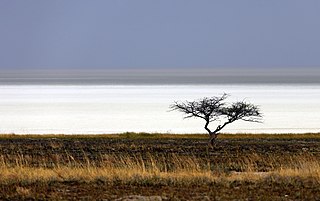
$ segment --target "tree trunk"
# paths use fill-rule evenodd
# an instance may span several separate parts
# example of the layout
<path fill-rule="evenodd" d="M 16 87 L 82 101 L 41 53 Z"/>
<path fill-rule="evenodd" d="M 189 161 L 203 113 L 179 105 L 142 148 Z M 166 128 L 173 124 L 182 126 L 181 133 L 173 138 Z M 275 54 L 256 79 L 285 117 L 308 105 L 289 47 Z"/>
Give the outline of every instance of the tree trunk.
<path fill-rule="evenodd" d="M 210 134 L 209 145 L 213 146 L 216 138 L 217 138 L 218 134 L 218 133 L 211 132 Z"/>
<path fill-rule="evenodd" d="M 209 123 L 210 123 L 209 119 L 206 119 L 206 123 L 204 128 L 206 129 L 209 134 L 210 136 L 212 132 L 211 131 L 208 127 Z"/>
<path fill-rule="evenodd" d="M 205 127 L 204 127 L 207 131 L 209 135 L 209 147 L 210 145 L 213 146 L 216 138 L 217 138 L 219 129 L 221 130 L 220 128 L 222 127 L 218 126 L 218 128 L 214 131 L 212 132 L 208 127 L 208 126 L 210 122 L 208 118 L 206 121 Z"/>

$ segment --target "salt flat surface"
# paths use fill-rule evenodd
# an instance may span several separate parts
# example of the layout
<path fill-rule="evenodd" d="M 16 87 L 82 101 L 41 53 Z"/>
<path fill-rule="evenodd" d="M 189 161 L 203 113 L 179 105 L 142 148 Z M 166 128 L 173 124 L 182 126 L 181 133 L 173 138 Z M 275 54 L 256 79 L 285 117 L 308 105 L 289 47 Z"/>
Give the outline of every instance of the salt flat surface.
<path fill-rule="evenodd" d="M 305 85 L 291 84 L 262 84 L 258 85 L 252 84 L 233 85 L 229 84 L 214 84 L 212 85 L 82 85 L 73 86 L 38 85 L 0 85 L 0 133 L 47 134 L 51 133 L 76 134 L 113 133 L 130 131 L 139 132 L 199 133 L 204 133 L 204 122 L 200 119 L 189 119 L 183 120 L 183 115 L 178 112 L 169 112 L 169 105 L 178 100 L 192 100 L 207 96 L 217 96 L 225 92 L 231 94 L 230 101 L 240 100 L 244 99 L 260 106 L 264 116 L 264 124 L 239 121 L 227 127 L 224 131 L 234 133 L 248 132 L 259 133 L 291 133 L 320 132 L 320 84 Z M 214 127 L 214 121 L 211 126 Z"/>

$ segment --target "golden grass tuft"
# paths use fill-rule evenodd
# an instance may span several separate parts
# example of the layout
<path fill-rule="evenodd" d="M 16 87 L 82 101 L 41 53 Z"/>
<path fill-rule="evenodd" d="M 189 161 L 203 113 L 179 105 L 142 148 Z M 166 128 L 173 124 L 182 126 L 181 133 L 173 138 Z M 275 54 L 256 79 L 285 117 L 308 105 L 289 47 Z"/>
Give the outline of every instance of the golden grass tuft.
<path fill-rule="evenodd" d="M 215 164 L 212 164 L 204 159 L 193 156 L 187 156 L 172 154 L 168 156 L 155 155 L 148 153 L 145 159 L 140 154 L 116 155 L 104 155 L 102 163 L 98 166 L 94 163 L 88 160 L 84 162 L 79 162 L 72 160 L 67 163 L 56 164 L 53 168 L 49 165 L 41 167 L 34 167 L 28 163 L 24 157 L 18 156 L 15 164 L 9 163 L 2 155 L 0 158 L 0 183 L 28 183 L 58 181 L 76 181 L 91 182 L 99 180 L 107 183 L 114 184 L 120 183 L 125 184 L 154 185 L 158 184 L 169 185 L 201 185 L 219 182 L 227 182 L 240 181 L 257 182 L 269 178 L 279 178 L 298 177 L 304 179 L 312 179 L 320 184 L 320 160 L 311 156 L 294 156 L 284 161 L 270 161 L 273 168 L 267 172 L 259 172 L 257 166 L 262 157 L 254 153 L 240 160 L 237 165 L 239 166 L 241 171 L 228 171 L 224 169 L 215 169 Z M 18 194 L 28 194 L 28 189 L 17 189 Z"/>

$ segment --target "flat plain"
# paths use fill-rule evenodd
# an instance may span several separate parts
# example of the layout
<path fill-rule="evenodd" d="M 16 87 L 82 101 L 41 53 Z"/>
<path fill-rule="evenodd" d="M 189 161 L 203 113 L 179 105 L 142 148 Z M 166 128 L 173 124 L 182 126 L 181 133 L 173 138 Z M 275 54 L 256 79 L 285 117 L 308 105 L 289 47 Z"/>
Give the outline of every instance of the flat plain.
<path fill-rule="evenodd" d="M 130 133 L 107 135 L 0 135 L 0 200 L 130 200 L 263 200 L 320 200 L 320 134 L 221 134 L 212 148 L 208 146 L 207 135 L 201 134 L 187 134 L 183 135 L 165 134 Z"/>

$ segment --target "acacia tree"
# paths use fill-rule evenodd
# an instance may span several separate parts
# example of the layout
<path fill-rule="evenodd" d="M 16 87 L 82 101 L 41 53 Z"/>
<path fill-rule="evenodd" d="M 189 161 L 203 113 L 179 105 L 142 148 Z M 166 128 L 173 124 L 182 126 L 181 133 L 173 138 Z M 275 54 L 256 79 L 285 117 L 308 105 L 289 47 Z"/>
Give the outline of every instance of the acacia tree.
<path fill-rule="evenodd" d="M 219 97 L 205 97 L 201 99 L 195 101 L 175 102 L 169 107 L 173 110 L 176 110 L 180 112 L 185 113 L 186 116 L 183 118 L 189 118 L 194 117 L 204 119 L 206 123 L 204 127 L 208 133 L 210 137 L 209 143 L 212 145 L 222 129 L 227 125 L 237 120 L 241 120 L 251 122 L 261 122 L 262 118 L 262 114 L 260 112 L 260 108 L 256 105 L 243 101 L 239 101 L 231 103 L 226 103 L 225 101 L 229 95 L 225 94 Z M 214 130 L 212 130 L 207 126 L 214 121 L 220 122 Z"/>

